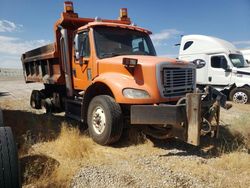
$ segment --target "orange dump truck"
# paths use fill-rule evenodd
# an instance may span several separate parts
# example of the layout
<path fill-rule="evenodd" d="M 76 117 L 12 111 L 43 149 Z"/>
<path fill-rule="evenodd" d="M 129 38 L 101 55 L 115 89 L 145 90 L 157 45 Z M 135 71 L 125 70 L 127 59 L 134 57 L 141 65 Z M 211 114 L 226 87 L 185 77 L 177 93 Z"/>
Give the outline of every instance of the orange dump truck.
<path fill-rule="evenodd" d="M 50 112 L 65 111 L 66 116 L 77 120 L 88 125 L 89 132 L 94 141 L 100 144 L 105 145 L 118 141 L 125 126 L 140 126 L 146 134 L 159 138 L 175 137 L 194 145 L 199 145 L 201 136 L 210 132 L 218 134 L 219 106 L 210 93 L 197 93 L 195 78 L 196 72 L 194 63 L 184 62 L 173 59 L 157 57 L 154 47 L 149 36 L 151 31 L 132 25 L 127 13 L 127 9 L 120 9 L 120 17 L 116 20 L 109 20 L 98 18 L 80 18 L 74 11 L 72 2 L 65 2 L 64 11 L 54 25 L 55 42 L 51 44 L 26 52 L 22 56 L 24 75 L 26 82 L 44 82 L 44 89 L 39 91 L 33 90 L 30 101 L 32 107 L 38 109 L 44 107 Z"/>

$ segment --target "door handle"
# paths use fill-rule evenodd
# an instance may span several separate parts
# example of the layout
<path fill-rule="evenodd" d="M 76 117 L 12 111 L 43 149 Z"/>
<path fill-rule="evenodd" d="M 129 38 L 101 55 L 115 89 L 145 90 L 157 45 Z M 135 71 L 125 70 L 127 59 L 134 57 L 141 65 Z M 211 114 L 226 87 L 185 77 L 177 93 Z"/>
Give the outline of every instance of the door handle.
<path fill-rule="evenodd" d="M 81 67 L 83 64 L 88 64 L 89 60 L 90 59 L 83 58 L 81 59 L 80 59 L 79 63 Z"/>
<path fill-rule="evenodd" d="M 212 77 L 210 75 L 208 78 L 209 83 L 210 82 L 212 81 Z"/>

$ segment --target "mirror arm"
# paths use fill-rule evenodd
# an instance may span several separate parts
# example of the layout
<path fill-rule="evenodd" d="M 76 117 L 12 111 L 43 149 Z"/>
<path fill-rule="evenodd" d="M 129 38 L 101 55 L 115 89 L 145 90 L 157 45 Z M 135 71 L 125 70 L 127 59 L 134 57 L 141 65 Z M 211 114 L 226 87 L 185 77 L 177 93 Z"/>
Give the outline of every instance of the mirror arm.
<path fill-rule="evenodd" d="M 232 72 L 232 69 L 231 68 L 227 68 L 226 67 L 225 72 Z"/>

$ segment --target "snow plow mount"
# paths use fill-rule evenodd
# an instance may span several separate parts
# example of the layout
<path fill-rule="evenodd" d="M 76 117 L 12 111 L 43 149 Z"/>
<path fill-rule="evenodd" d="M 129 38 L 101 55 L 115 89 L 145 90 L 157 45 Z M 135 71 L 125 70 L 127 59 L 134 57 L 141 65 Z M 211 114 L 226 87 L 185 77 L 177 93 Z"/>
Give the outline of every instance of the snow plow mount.
<path fill-rule="evenodd" d="M 212 137 L 218 137 L 219 127 L 220 105 L 220 101 L 217 96 L 212 93 L 189 93 L 183 98 L 179 100 L 183 102 L 179 102 L 175 105 L 162 104 L 158 105 L 131 105 L 131 124 L 142 125 L 148 125 L 156 127 L 170 127 L 170 131 L 167 133 L 166 137 L 175 137 L 184 141 L 188 143 L 196 146 L 200 145 L 200 137 L 210 133 Z"/>

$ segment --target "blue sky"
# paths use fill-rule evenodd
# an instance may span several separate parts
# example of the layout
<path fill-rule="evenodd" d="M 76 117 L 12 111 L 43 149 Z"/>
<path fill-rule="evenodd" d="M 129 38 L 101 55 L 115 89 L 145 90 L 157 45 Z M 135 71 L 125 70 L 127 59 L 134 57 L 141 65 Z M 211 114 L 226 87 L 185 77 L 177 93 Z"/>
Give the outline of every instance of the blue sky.
<path fill-rule="evenodd" d="M 152 38 L 158 55 L 174 57 L 178 57 L 178 48 L 173 45 L 179 43 L 182 35 L 193 34 L 203 34 L 218 37 L 230 41 L 239 48 L 250 48 L 250 0 L 156 0 L 104 0 L 74 0 L 74 8 L 80 17 L 94 17 L 98 16 L 102 18 L 114 19 L 118 17 L 119 9 L 124 7 L 128 8 L 129 17 L 139 26 L 147 28 L 153 32 Z M 43 0 L 39 1 L 31 0 L 0 0 L 0 67 L 19 68 L 21 67 L 20 57 L 23 52 L 54 41 L 53 28 L 54 22 L 59 18 L 63 8 L 63 0 Z"/>

